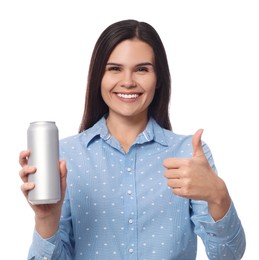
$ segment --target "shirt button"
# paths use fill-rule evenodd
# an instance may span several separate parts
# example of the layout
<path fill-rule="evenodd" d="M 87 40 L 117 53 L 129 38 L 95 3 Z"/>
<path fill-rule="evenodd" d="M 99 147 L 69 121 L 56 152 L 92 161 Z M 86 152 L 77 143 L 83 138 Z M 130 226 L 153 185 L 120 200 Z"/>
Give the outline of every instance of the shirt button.
<path fill-rule="evenodd" d="M 130 190 L 128 190 L 128 195 L 131 195 L 132 193 L 132 191 Z"/>
<path fill-rule="evenodd" d="M 44 260 L 48 260 L 48 257 L 46 256 L 43 257 Z"/>
<path fill-rule="evenodd" d="M 134 248 L 129 248 L 128 252 L 132 254 L 134 250 L 132 249 Z"/>
<path fill-rule="evenodd" d="M 129 219 L 128 223 L 131 224 L 133 223 L 133 220 L 131 219 Z"/>
<path fill-rule="evenodd" d="M 130 166 L 129 168 L 128 166 L 127 171 L 130 172 L 131 170 Z"/>

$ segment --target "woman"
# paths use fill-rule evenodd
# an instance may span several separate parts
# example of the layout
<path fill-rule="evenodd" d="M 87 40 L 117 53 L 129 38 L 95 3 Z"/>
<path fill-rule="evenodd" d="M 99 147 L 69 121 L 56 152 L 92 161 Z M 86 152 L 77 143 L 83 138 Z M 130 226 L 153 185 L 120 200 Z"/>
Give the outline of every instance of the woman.
<path fill-rule="evenodd" d="M 201 142 L 202 130 L 198 130 L 193 136 L 181 136 L 172 132 L 168 111 L 170 92 L 170 74 L 165 50 L 158 34 L 149 24 L 132 20 L 125 20 L 110 25 L 100 36 L 95 46 L 91 59 L 85 103 L 85 108 L 80 128 L 79 134 L 60 141 L 60 167 L 62 194 L 62 200 L 54 205 L 30 205 L 35 213 L 35 228 L 33 240 L 29 253 L 28 259 L 182 259 L 190 260 L 196 258 L 197 244 L 197 235 L 202 238 L 209 259 L 241 259 L 245 249 L 245 234 L 224 181 L 218 177 L 211 153 L 207 145 Z M 30 190 L 34 188 L 34 184 L 28 181 L 28 175 L 36 173 L 36 168 L 27 164 L 29 151 L 23 151 L 20 155 L 21 170 L 20 175 L 24 183 L 21 188 L 26 198 Z"/>

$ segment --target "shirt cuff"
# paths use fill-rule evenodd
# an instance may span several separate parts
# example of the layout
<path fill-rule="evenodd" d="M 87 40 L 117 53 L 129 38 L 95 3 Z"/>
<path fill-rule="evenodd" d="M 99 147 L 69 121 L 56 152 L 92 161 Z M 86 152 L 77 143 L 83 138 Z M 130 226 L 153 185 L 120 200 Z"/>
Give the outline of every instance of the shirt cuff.
<path fill-rule="evenodd" d="M 44 239 L 40 236 L 36 230 L 34 230 L 33 235 L 33 241 L 30 248 L 29 252 L 28 259 L 47 259 L 45 260 L 51 259 L 52 256 L 56 246 L 58 239 L 58 233 L 50 238 L 48 239 Z"/>
<path fill-rule="evenodd" d="M 230 207 L 225 216 L 221 219 L 217 221 L 214 221 L 214 220 L 209 213 L 205 219 L 199 221 L 201 225 L 204 229 L 206 233 L 212 237 L 217 236 L 215 237 L 220 237 L 225 238 L 227 235 L 227 237 L 231 237 L 230 233 L 233 236 L 235 236 L 240 228 L 241 224 L 234 205 L 232 201 Z"/>

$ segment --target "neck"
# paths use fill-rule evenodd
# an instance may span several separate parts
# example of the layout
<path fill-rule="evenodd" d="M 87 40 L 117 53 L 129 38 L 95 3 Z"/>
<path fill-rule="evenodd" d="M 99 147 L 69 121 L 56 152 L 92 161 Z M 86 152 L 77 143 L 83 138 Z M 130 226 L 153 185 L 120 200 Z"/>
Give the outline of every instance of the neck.
<path fill-rule="evenodd" d="M 120 143 L 125 152 L 128 152 L 129 149 L 137 137 L 145 128 L 147 124 L 148 119 L 147 117 L 143 119 L 143 117 L 139 118 L 133 117 L 135 118 L 131 118 L 108 116 L 106 121 L 107 127 L 112 136 L 116 138 Z"/>

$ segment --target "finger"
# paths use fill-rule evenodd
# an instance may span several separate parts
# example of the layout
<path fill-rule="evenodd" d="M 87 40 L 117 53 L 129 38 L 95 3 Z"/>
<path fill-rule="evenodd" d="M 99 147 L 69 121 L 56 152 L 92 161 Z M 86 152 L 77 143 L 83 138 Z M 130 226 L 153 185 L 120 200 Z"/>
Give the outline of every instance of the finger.
<path fill-rule="evenodd" d="M 177 169 L 167 169 L 169 170 L 165 170 L 164 175 L 166 178 L 171 179 L 179 179 L 181 176 L 181 171 Z"/>
<path fill-rule="evenodd" d="M 27 165 L 28 161 L 28 158 L 30 154 L 29 150 L 24 150 L 26 151 L 22 151 L 19 155 L 19 163 L 22 167 L 26 165 Z"/>
<path fill-rule="evenodd" d="M 61 160 L 59 164 L 60 166 L 61 178 L 66 178 L 67 171 L 66 164 L 65 160 Z"/>
<path fill-rule="evenodd" d="M 173 190 L 180 189 L 181 189 L 182 185 L 182 181 L 179 179 L 168 179 L 167 183 L 169 187 L 173 189 Z"/>
<path fill-rule="evenodd" d="M 28 192 L 34 188 L 35 186 L 35 184 L 31 182 L 27 182 L 21 185 L 21 189 L 25 197 L 29 196 L 28 195 Z"/>
<path fill-rule="evenodd" d="M 36 171 L 36 167 L 25 165 L 19 172 L 19 174 L 21 178 L 24 181 L 22 182 L 27 182 L 28 180 L 28 175 L 31 174 L 35 173 Z"/>
<path fill-rule="evenodd" d="M 203 151 L 201 139 L 203 133 L 203 129 L 199 129 L 199 131 L 198 129 L 194 135 L 193 134 L 192 141 L 193 153 L 193 157 L 198 157 L 196 156 L 204 155 L 204 151 Z"/>
<path fill-rule="evenodd" d="M 62 197 L 63 199 L 65 195 L 66 185 L 66 179 L 67 173 L 66 162 L 63 160 L 61 160 L 60 163 L 60 168 L 61 184 Z"/>
<path fill-rule="evenodd" d="M 163 163 L 164 167 L 165 167 L 169 169 L 177 169 L 184 165 L 186 160 L 186 158 L 168 158 L 164 160 Z"/>

